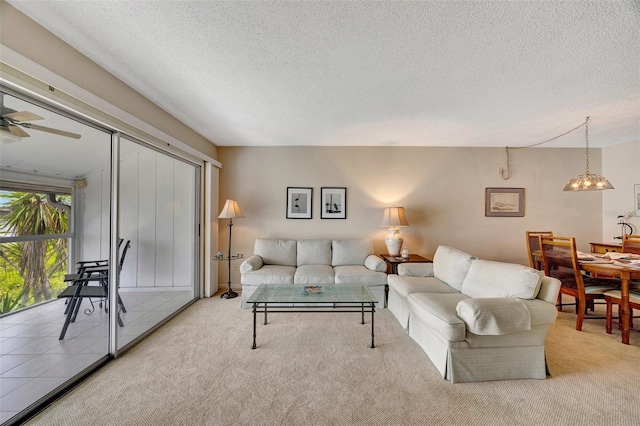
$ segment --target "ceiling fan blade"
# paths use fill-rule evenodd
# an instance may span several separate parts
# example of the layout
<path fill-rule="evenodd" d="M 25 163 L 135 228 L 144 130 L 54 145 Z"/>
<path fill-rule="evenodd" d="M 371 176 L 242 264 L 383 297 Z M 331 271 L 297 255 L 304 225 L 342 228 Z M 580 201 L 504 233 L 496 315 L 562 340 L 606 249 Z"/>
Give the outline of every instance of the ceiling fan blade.
<path fill-rule="evenodd" d="M 76 139 L 80 139 L 82 135 L 74 133 L 61 130 L 42 126 L 37 125 L 29 123 L 20 123 L 21 126 L 32 129 L 50 133 Z"/>
<path fill-rule="evenodd" d="M 7 114 L 4 116 L 12 120 L 19 121 L 28 121 L 41 120 L 44 118 L 28 111 L 17 111 L 19 112 L 15 112 Z"/>
<path fill-rule="evenodd" d="M 9 132 L 14 135 L 20 137 L 30 137 L 30 135 L 22 129 L 16 125 L 9 125 L 8 128 Z"/>

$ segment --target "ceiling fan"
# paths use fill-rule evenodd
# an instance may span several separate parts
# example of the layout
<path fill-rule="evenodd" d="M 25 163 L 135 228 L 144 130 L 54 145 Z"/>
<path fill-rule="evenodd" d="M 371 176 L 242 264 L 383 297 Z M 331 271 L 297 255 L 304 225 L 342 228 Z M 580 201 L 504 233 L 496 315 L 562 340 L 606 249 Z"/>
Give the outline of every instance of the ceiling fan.
<path fill-rule="evenodd" d="M 24 137 L 30 137 L 30 134 L 23 130 L 22 127 L 54 134 L 66 137 L 77 139 L 81 138 L 80 134 L 74 133 L 30 123 L 30 121 L 41 120 L 45 118 L 28 111 L 17 111 L 4 106 L 4 94 L 0 92 L 0 133 L 5 141 L 4 135 L 9 137 L 9 139 L 18 140 Z"/>

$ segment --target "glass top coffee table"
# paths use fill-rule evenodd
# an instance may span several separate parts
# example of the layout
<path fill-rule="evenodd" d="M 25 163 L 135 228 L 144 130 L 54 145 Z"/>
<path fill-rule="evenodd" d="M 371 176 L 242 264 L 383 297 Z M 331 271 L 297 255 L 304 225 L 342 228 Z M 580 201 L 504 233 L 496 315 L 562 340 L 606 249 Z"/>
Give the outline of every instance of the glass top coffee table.
<path fill-rule="evenodd" d="M 295 284 L 261 284 L 246 302 L 253 305 L 253 344 L 252 349 L 256 348 L 257 313 L 264 313 L 264 325 L 268 324 L 267 317 L 268 313 L 296 312 L 300 313 L 319 312 L 333 312 L 337 313 L 356 312 L 361 313 L 361 324 L 365 324 L 364 318 L 366 313 L 371 313 L 371 348 L 375 348 L 374 339 L 374 322 L 375 304 L 377 300 L 366 286 L 357 284 L 315 284 L 311 285 Z M 303 306 L 293 304 L 303 304 Z"/>

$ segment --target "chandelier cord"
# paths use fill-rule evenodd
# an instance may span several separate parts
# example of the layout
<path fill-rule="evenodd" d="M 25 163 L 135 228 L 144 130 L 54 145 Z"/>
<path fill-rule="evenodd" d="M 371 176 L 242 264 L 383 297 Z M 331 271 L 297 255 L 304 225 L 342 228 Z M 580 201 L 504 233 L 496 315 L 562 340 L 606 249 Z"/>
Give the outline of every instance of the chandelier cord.
<path fill-rule="evenodd" d="M 586 121 L 575 127 L 561 134 L 547 140 L 524 146 L 505 146 L 506 154 L 507 172 L 506 177 L 504 168 L 500 168 L 499 172 L 503 180 L 507 180 L 511 177 L 510 158 L 510 154 L 509 150 L 525 149 L 537 146 L 551 142 L 573 132 L 577 130 L 583 126 L 585 126 L 585 134 L 587 147 L 586 151 L 587 173 L 589 169 L 588 139 L 588 124 L 590 120 L 590 116 L 587 116 Z"/>
<path fill-rule="evenodd" d="M 589 142 L 588 129 L 588 125 L 590 118 L 591 117 L 587 116 L 585 124 L 585 132 L 586 148 L 585 152 L 586 160 L 586 173 L 584 174 L 588 175 L 590 174 L 589 161 Z"/>

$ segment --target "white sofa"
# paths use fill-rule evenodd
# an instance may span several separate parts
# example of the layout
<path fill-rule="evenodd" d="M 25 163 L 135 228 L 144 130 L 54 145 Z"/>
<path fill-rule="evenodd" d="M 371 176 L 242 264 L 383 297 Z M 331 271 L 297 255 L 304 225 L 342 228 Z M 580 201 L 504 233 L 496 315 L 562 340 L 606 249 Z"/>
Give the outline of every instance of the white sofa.
<path fill-rule="evenodd" d="M 250 308 L 246 302 L 260 284 L 342 284 L 349 283 L 367 285 L 378 301 L 377 306 L 383 306 L 386 282 L 387 283 L 386 264 L 383 259 L 373 254 L 373 241 L 368 239 L 330 240 L 313 239 L 301 240 L 267 239 L 262 238 L 255 241 L 253 255 L 242 262 L 240 267 L 242 291 L 241 303 L 243 308 Z"/>
<path fill-rule="evenodd" d="M 429 357 L 444 378 L 453 382 L 464 382 L 530 378 L 545 379 L 547 371 L 544 344 L 547 331 L 558 315 L 555 305 L 560 287 L 560 281 L 545 276 L 539 271 L 522 265 L 482 260 L 450 247 L 439 246 L 434 256 L 433 263 L 399 264 L 398 274 L 388 275 L 388 308 Z"/>

